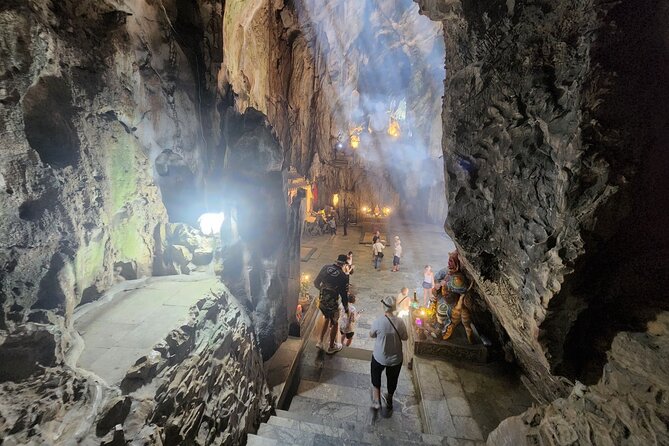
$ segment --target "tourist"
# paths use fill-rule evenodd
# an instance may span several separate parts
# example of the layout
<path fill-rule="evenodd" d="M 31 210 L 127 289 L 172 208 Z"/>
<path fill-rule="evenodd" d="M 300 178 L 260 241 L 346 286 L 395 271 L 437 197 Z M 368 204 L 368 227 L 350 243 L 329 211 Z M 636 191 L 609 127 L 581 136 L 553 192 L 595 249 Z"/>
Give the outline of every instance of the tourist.
<path fill-rule="evenodd" d="M 385 247 L 379 238 L 372 246 L 373 248 L 374 262 L 374 268 L 379 271 L 381 270 L 381 263 L 384 256 L 383 251 Z"/>
<path fill-rule="evenodd" d="M 348 313 L 348 298 L 349 276 L 345 274 L 342 268 L 347 261 L 347 256 L 341 253 L 334 264 L 324 266 L 314 280 L 314 286 L 320 290 L 320 303 L 319 308 L 325 318 L 325 322 L 323 326 L 317 346 L 319 349 L 323 349 L 323 340 L 329 327 L 330 330 L 330 338 L 327 353 L 332 354 L 342 349 L 342 344 L 335 342 L 337 333 L 339 315 L 339 297 L 345 313 Z"/>
<path fill-rule="evenodd" d="M 356 300 L 354 295 L 350 295 L 348 300 L 349 304 L 348 307 L 349 311 L 342 314 L 339 320 L 339 328 L 341 336 L 341 344 L 345 346 L 350 346 L 354 335 L 358 314 L 358 313 L 354 305 Z"/>
<path fill-rule="evenodd" d="M 342 268 L 344 272 L 348 275 L 349 275 L 353 274 L 354 270 L 353 259 L 353 252 L 351 251 L 350 250 L 347 256 L 347 261 L 343 266 Z"/>
<path fill-rule="evenodd" d="M 403 356 L 402 341 L 408 340 L 408 334 L 406 326 L 402 320 L 393 314 L 396 308 L 394 297 L 388 296 L 381 301 L 384 309 L 384 314 L 373 321 L 369 337 L 376 339 L 371 360 L 372 404 L 372 408 L 376 410 L 380 408 L 381 394 L 381 376 L 384 369 L 386 370 L 387 386 L 387 393 L 383 397 L 384 403 L 390 411 L 393 407 L 393 395 L 397 387 L 398 380 L 402 364 Z"/>
<path fill-rule="evenodd" d="M 394 241 L 394 251 L 392 272 L 399 272 L 400 258 L 402 254 L 402 250 L 401 241 L 399 236 L 395 236 Z"/>
<path fill-rule="evenodd" d="M 380 240 L 381 238 L 380 233 L 381 232 L 377 230 L 374 235 L 372 239 L 373 244 Z"/>
<path fill-rule="evenodd" d="M 334 235 L 336 235 L 336 224 L 335 217 L 333 216 L 331 216 L 329 222 L 328 222 L 331 234 Z"/>
<path fill-rule="evenodd" d="M 396 307 L 399 314 L 405 312 L 407 315 L 410 307 L 411 301 L 408 295 L 409 290 L 407 287 L 403 287 L 400 291 L 396 298 Z"/>
<path fill-rule="evenodd" d="M 422 285 L 423 290 L 423 294 L 424 306 L 427 307 L 429 302 L 429 299 L 432 293 L 432 289 L 434 288 L 434 274 L 430 265 L 426 265 L 424 268 L 424 275 Z"/>

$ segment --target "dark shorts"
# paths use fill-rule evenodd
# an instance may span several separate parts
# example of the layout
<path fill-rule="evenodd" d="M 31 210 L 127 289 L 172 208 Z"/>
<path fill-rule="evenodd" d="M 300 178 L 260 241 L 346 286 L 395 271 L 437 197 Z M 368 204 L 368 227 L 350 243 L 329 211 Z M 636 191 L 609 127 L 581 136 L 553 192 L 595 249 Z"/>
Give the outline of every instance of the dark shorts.
<path fill-rule="evenodd" d="M 399 265 L 400 263 L 400 257 L 396 256 L 393 256 L 393 265 Z"/>
<path fill-rule="evenodd" d="M 432 284 L 428 282 L 423 282 L 422 284 L 422 288 L 426 289 L 430 289 L 433 288 Z"/>
<path fill-rule="evenodd" d="M 339 305 L 337 299 L 328 298 L 322 295 L 321 298 L 319 308 L 322 313 L 326 319 L 333 323 L 338 322 L 340 315 Z"/>
<path fill-rule="evenodd" d="M 340 330 L 341 335 L 343 335 L 348 339 L 352 339 L 354 335 L 354 332 L 345 333 Z"/>
<path fill-rule="evenodd" d="M 377 362 L 372 354 L 371 365 L 371 381 L 373 386 L 380 389 L 381 387 L 381 378 L 383 370 L 386 369 L 387 387 L 389 393 L 393 394 L 397 387 L 398 380 L 402 365 L 402 363 L 391 366 L 385 366 Z"/>

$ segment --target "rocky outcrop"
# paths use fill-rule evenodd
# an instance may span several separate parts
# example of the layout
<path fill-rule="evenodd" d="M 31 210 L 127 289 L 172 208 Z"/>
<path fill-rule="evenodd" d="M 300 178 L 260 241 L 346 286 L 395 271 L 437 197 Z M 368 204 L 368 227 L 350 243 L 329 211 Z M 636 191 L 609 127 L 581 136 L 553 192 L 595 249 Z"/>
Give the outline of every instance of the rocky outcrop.
<path fill-rule="evenodd" d="M 667 253 L 667 237 L 650 227 L 663 226 L 666 219 L 655 212 L 653 202 L 667 202 L 665 198 L 643 186 L 650 171 L 640 171 L 649 156 L 666 166 L 666 150 L 658 143 L 660 134 L 642 121 L 657 123 L 657 129 L 666 128 L 662 104 L 667 96 L 667 89 L 653 80 L 667 65 L 667 49 L 663 42 L 662 1 L 650 1 L 641 16 L 630 3 L 588 2 L 490 2 L 456 1 L 440 2 L 420 1 L 425 12 L 444 23 L 447 74 L 443 117 L 449 215 L 446 227 L 461 252 L 463 261 L 504 332 L 503 341 L 521 364 L 537 397 L 550 401 L 569 392 L 573 378 L 596 382 L 613 336 L 625 325 L 642 330 L 660 309 L 667 307 L 666 294 L 655 284 L 668 276 L 650 264 Z M 659 251 L 649 254 L 645 242 L 629 243 L 638 234 L 647 234 Z M 624 68 L 642 64 L 646 58 L 657 62 L 646 71 Z M 653 181 L 667 185 L 658 171 Z M 622 283 L 635 283 L 634 291 Z"/>
<path fill-rule="evenodd" d="M 584 445 L 669 444 L 669 431 L 667 424 L 669 417 L 669 313 L 662 313 L 657 320 L 649 324 L 647 333 L 619 333 L 613 341 L 600 382 L 593 386 L 576 385 L 568 396 L 554 401 L 546 406 L 532 408 L 521 415 L 504 420 L 488 437 L 488 445 L 561 445 L 578 443 Z"/>
<path fill-rule="evenodd" d="M 61 348 L 54 361 L 41 363 L 42 369 L 0 384 L 0 434 L 5 444 L 68 444 L 72 442 L 87 445 L 132 441 L 148 444 L 241 444 L 248 432 L 255 430 L 260 422 L 269 416 L 271 397 L 264 375 L 262 362 L 251 320 L 242 306 L 222 288 L 192 308 L 190 320 L 180 328 L 175 330 L 146 357 L 141 359 L 128 373 L 122 385 L 125 395 L 120 394 L 120 389 L 107 387 L 85 372 L 69 366 Z M 47 333 L 57 333 L 52 339 L 61 339 L 53 324 Z M 33 339 L 28 339 L 28 345 L 34 344 Z"/>

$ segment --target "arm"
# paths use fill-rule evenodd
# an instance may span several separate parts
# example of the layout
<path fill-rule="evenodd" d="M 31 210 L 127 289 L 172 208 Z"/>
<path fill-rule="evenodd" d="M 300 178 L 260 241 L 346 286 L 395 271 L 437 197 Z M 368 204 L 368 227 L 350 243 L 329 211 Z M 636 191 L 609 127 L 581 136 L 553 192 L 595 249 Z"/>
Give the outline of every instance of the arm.
<path fill-rule="evenodd" d="M 369 333 L 370 338 L 376 338 L 377 336 L 376 320 L 372 324 L 371 329 Z"/>
<path fill-rule="evenodd" d="M 348 313 L 348 297 L 349 279 L 348 275 L 343 275 L 342 280 L 342 284 L 340 290 L 340 294 L 342 302 L 342 304 L 346 313 Z"/>
<path fill-rule="evenodd" d="M 321 270 L 314 280 L 313 284 L 316 288 L 320 290 L 321 289 L 322 279 L 324 274 L 325 268 L 322 268 Z"/>

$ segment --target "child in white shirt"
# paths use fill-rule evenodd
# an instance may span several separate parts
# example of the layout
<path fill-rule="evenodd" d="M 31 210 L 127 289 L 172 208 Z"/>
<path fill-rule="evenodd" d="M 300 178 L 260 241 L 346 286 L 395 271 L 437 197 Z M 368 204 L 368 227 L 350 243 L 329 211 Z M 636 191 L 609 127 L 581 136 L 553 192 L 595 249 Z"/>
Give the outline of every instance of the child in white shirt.
<path fill-rule="evenodd" d="M 354 305 L 355 301 L 355 295 L 349 295 L 348 300 L 348 315 L 345 311 L 341 311 L 341 315 L 339 321 L 339 328 L 341 336 L 341 345 L 350 346 L 354 335 L 358 314 L 358 313 Z"/>

